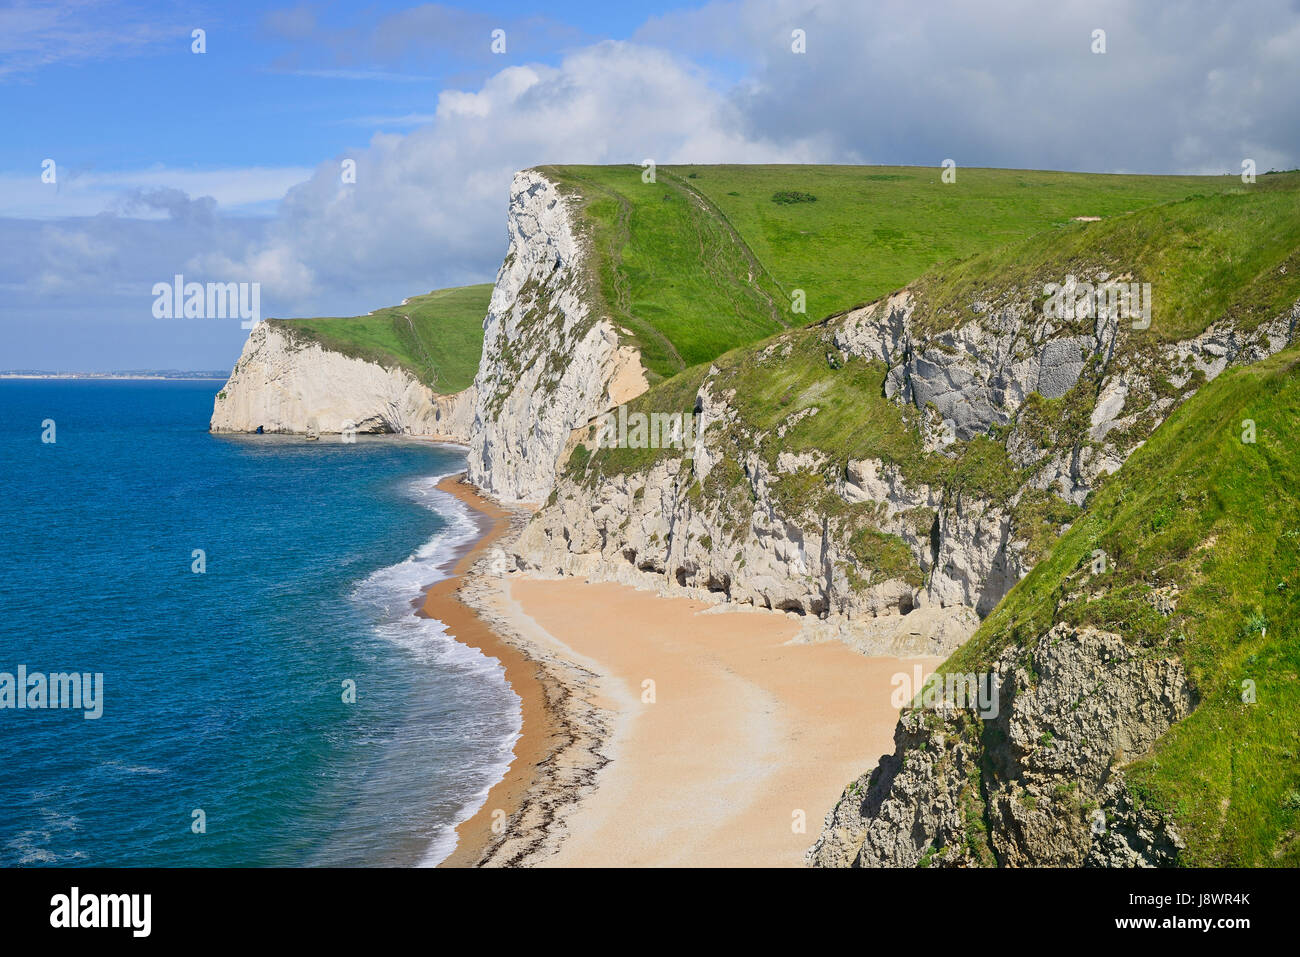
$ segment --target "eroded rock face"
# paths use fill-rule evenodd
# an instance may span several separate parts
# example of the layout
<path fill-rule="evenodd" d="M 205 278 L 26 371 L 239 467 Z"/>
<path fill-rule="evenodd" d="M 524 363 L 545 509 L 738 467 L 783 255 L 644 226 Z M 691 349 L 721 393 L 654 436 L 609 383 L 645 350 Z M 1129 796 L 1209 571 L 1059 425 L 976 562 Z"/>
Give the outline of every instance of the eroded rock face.
<path fill-rule="evenodd" d="M 994 309 L 980 302 L 972 305 L 979 318 L 927 339 L 921 339 L 911 325 L 916 301 L 906 292 L 848 314 L 836 339 L 844 353 L 882 359 L 890 366 L 885 393 L 923 409 L 932 408 L 942 423 L 934 438 L 935 448 L 986 433 L 990 426 L 1007 424 L 1030 393 L 1036 392 L 1048 399 L 1063 397 L 1077 383 L 1089 357 L 1097 353 L 1108 359 L 1114 348 L 1119 322 L 1114 314 L 1097 318 L 1082 334 L 1077 323 L 1065 324 L 1034 313 L 1029 302 L 1020 302 Z"/>
<path fill-rule="evenodd" d="M 850 783 L 825 820 L 823 829 L 807 856 L 809 865 L 827 867 L 884 866 L 915 867 L 936 847 L 954 849 L 941 855 L 941 863 L 975 865 L 981 861 L 966 845 L 967 822 L 979 819 L 979 743 L 966 731 L 963 723 L 948 713 L 916 712 L 905 713 L 895 729 L 895 754 L 883 756 L 875 770 Z"/>
<path fill-rule="evenodd" d="M 928 580 L 929 598 L 942 605 L 964 605 L 972 608 L 982 617 L 990 612 L 1015 583 L 1028 572 L 1030 566 L 1013 540 L 1011 515 L 1008 510 L 991 504 L 977 497 L 956 495 L 938 514 L 937 544 L 933 568 Z"/>
<path fill-rule="evenodd" d="M 1051 490 L 1073 504 L 1082 505 L 1101 477 L 1118 470 L 1127 457 L 1156 429 L 1180 402 L 1231 366 L 1257 362 L 1280 351 L 1296 340 L 1300 327 L 1300 304 L 1249 331 L 1238 330 L 1228 323 L 1216 323 L 1199 336 L 1157 348 L 1154 355 L 1118 354 L 1104 364 L 1089 422 L 1088 444 L 1065 450 L 1044 450 L 1017 429 L 1007 439 L 1007 448 L 1016 464 L 1034 469 L 1033 487 Z"/>
<path fill-rule="evenodd" d="M 912 327 L 916 301 L 907 290 L 846 314 L 835 334 L 836 344 L 845 354 L 883 360 L 889 367 L 885 393 L 930 415 L 924 434 L 928 448 L 939 449 L 1010 423 L 1031 392 L 1053 400 L 1068 395 L 1091 364 L 1097 383 L 1088 439 L 1095 444 L 1048 451 L 1021 430 L 1012 431 L 1006 445 L 1017 465 L 1035 468 L 1034 488 L 1051 489 L 1068 502 L 1081 505 L 1099 478 L 1114 471 L 1190 391 L 1221 374 L 1229 365 L 1260 361 L 1295 341 L 1300 305 L 1248 332 L 1220 322 L 1193 339 L 1155 348 L 1154 354 L 1117 349 L 1124 337 L 1134 334 L 1114 307 L 1104 306 L 1095 318 L 1068 321 L 1045 318 L 1026 301 L 994 307 L 977 301 L 971 307 L 977 318 L 927 339 Z M 1067 295 L 1073 295 L 1073 283 L 1066 283 Z"/>
<path fill-rule="evenodd" d="M 1020 423 L 1004 437 L 1010 459 L 1031 474 L 1025 487 L 1000 503 L 907 480 L 898 466 L 878 459 L 850 460 L 829 487 L 845 503 L 873 506 L 876 527 L 907 545 L 921 580 L 861 581 L 845 528 L 831 519 L 785 514 L 772 488 L 787 477 L 821 475 L 828 459 L 821 451 L 779 452 L 771 466 L 757 453 L 734 450 L 757 447 L 758 435 L 736 445 L 719 441 L 723 430 L 743 428 L 727 394 L 715 394 L 713 368 L 696 396 L 700 435 L 692 457 L 663 458 L 648 468 L 620 475 L 562 477 L 517 545 L 519 566 L 546 574 L 586 576 L 803 615 L 808 640 L 833 636 L 875 653 L 950 653 L 1034 564 L 1015 511 L 1027 490 L 1045 490 L 1080 506 L 1100 477 L 1117 469 L 1178 402 L 1234 361 L 1259 359 L 1284 347 L 1294 335 L 1300 306 L 1248 334 L 1211 330 L 1194 340 L 1163 347 L 1156 360 L 1136 358 L 1116 348 L 1117 339 L 1128 334 L 1114 314 L 1068 324 L 1042 319 L 1026 305 L 986 309 L 972 322 L 922 343 L 913 328 L 914 298 L 904 292 L 828 322 L 828 340 L 843 356 L 883 360 L 889 368 L 886 385 L 895 402 L 919 409 L 927 447 L 940 452 L 953 442 L 1011 422 L 1031 393 L 1060 398 L 1083 383 L 1095 392 L 1078 400 L 1093 405 L 1086 433 L 1050 443 Z M 922 608 L 951 610 L 928 621 L 924 631 L 880 620 Z M 778 441 L 799 418 L 819 413 L 813 405 L 773 427 Z M 761 354 L 777 362 L 784 347 L 778 339 Z M 718 468 L 733 472 L 730 482 L 710 481 Z"/>
<path fill-rule="evenodd" d="M 424 436 L 464 443 L 469 440 L 473 406 L 472 389 L 452 395 L 438 395 L 407 372 L 326 350 L 315 342 L 297 342 L 289 330 L 275 322 L 259 322 L 251 332 L 231 376 L 215 400 L 210 429 L 216 432 L 254 432 L 260 427 L 267 433 L 392 433 Z"/>
<path fill-rule="evenodd" d="M 484 348 L 475 382 L 476 398 L 469 465 L 470 480 L 503 501 L 544 501 L 553 486 L 558 459 L 573 429 L 596 415 L 642 392 L 647 386 L 637 350 L 620 344 L 616 328 L 609 319 L 591 315 L 584 293 L 584 250 L 577 236 L 567 202 L 555 184 L 535 170 L 518 172 L 512 182 L 508 221 L 510 245 L 496 281 L 484 327 Z"/>
<path fill-rule="evenodd" d="M 818 866 L 965 866 L 996 863 L 1005 866 L 1155 866 L 1172 864 L 1182 843 L 1169 824 L 1151 811 L 1134 808 L 1123 783 L 1123 766 L 1146 753 L 1173 724 L 1190 713 L 1196 701 L 1178 660 L 1149 658 L 1113 634 L 1058 624 L 1029 647 L 1007 649 L 993 668 L 1000 687 L 997 714 L 983 717 L 973 710 L 955 708 L 905 711 L 895 734 L 895 752 L 847 788 L 807 857 Z"/>
<path fill-rule="evenodd" d="M 913 581 L 877 576 L 852 581 L 850 574 L 870 575 L 853 556 L 846 531 L 830 521 L 809 524 L 784 514 L 773 491 L 774 484 L 821 464 L 804 455 L 781 454 L 773 473 L 756 452 L 737 465 L 727 461 L 719 428 L 734 416 L 726 400 L 714 397 L 707 383 L 698 396 L 700 435 L 692 458 L 664 458 L 644 472 L 604 477 L 591 488 L 571 476 L 560 477 L 552 500 L 536 514 L 513 548 L 518 567 L 545 575 L 574 575 L 790 613 L 804 619 L 803 640 L 841 639 L 869 654 L 948 654 L 971 634 L 979 621 L 971 610 L 978 598 L 978 586 L 959 584 L 958 577 L 974 573 L 980 583 L 990 576 L 980 563 L 993 563 L 1000 538 L 981 543 L 954 559 L 951 547 L 938 549 L 947 570 L 935 569 L 933 533 L 942 496 L 938 489 L 907 487 L 894 466 L 875 460 L 850 462 L 835 491 L 847 502 L 876 502 L 879 526 L 906 542 L 916 563 Z M 725 492 L 710 479 L 715 469 L 732 469 L 737 483 Z M 923 605 L 931 607 L 905 625 L 899 618 Z M 921 578 L 933 570 L 929 586 Z"/>

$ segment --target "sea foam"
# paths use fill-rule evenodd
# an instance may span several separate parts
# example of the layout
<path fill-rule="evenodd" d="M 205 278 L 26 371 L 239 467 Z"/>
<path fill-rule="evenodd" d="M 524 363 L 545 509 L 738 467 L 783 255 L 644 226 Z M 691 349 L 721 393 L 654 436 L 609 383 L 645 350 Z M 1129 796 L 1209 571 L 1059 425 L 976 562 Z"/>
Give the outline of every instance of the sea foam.
<path fill-rule="evenodd" d="M 476 685 L 487 685 L 479 703 L 483 711 L 473 721 L 485 734 L 481 749 L 463 770 L 464 792 L 454 796 L 461 805 L 453 823 L 433 822 L 428 846 L 420 860 L 420 866 L 437 866 L 456 846 L 455 826 L 473 815 L 508 769 L 522 726 L 518 699 L 509 688 L 500 662 L 456 640 L 443 622 L 414 614 L 428 587 L 451 576 L 456 558 L 480 535 L 480 527 L 470 506 L 436 487 L 447 475 L 436 475 L 411 481 L 405 490 L 409 496 L 441 517 L 446 525 L 404 561 L 377 570 L 358 583 L 351 598 L 372 612 L 376 635 L 441 673 L 468 678 Z"/>

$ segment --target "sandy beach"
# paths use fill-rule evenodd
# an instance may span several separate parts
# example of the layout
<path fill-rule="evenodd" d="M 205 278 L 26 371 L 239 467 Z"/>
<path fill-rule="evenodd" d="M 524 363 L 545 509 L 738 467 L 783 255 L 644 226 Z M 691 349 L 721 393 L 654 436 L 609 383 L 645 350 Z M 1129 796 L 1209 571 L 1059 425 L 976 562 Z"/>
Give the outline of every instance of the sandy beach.
<path fill-rule="evenodd" d="M 480 811 L 457 827 L 458 846 L 441 866 L 466 866 L 474 863 L 493 839 L 491 811 L 501 809 L 509 816 L 518 812 L 529 785 L 533 783 L 532 769 L 553 750 L 550 740 L 556 728 L 546 702 L 538 664 L 493 632 L 474 610 L 465 605 L 456 594 L 468 569 L 509 529 L 509 513 L 479 495 L 459 477 L 449 477 L 436 487 L 458 498 L 485 517 L 485 533 L 457 560 L 450 577 L 430 587 L 417 614 L 441 620 L 458 641 L 501 661 L 507 680 L 521 701 L 522 733 L 514 748 L 514 759 L 505 777 L 493 787 Z"/>
<path fill-rule="evenodd" d="M 527 626 L 539 628 L 538 640 L 558 642 L 601 675 L 602 704 L 616 716 L 605 751 L 611 762 L 600 774 L 596 789 L 567 820 L 569 836 L 557 854 L 540 863 L 549 866 L 797 866 L 845 786 L 889 751 L 898 710 L 890 706 L 892 676 L 920 664 L 927 675 L 940 659 L 865 658 L 841 644 L 791 645 L 799 622 L 776 613 L 716 610 L 716 606 L 685 598 L 666 598 L 618 584 L 513 579 L 506 584 Z"/>
<path fill-rule="evenodd" d="M 920 667 L 927 675 L 941 660 L 865 657 L 838 642 L 791 644 L 800 622 L 780 613 L 729 609 L 688 598 L 665 597 L 618 584 L 538 579 L 469 568 L 527 518 L 484 501 L 467 485 L 454 478 L 440 486 L 484 513 L 493 524 L 484 538 L 458 562 L 455 576 L 430 588 L 421 612 L 445 621 L 456 638 L 501 661 L 523 707 L 523 730 L 508 774 L 489 794 L 481 810 L 458 828 L 459 846 L 443 865 L 642 866 L 798 866 L 844 786 L 891 750 L 896 711 L 890 704 L 893 675 Z"/>

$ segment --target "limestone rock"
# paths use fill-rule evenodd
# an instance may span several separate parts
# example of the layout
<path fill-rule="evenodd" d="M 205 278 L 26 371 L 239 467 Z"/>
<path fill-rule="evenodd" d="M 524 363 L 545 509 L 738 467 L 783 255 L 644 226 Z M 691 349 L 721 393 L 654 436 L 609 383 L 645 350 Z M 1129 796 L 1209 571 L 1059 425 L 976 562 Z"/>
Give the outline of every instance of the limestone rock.
<path fill-rule="evenodd" d="M 213 432 L 255 432 L 260 426 L 266 433 L 393 433 L 425 436 L 463 443 L 469 439 L 473 407 L 473 388 L 451 395 L 438 395 L 401 368 L 391 368 L 322 348 L 318 342 L 298 342 L 282 324 L 263 321 L 252 329 L 230 378 L 216 398 L 210 427 Z"/>
<path fill-rule="evenodd" d="M 637 395 L 647 387 L 637 350 L 620 343 L 617 329 L 608 318 L 591 315 L 584 289 L 587 253 L 576 232 L 567 201 L 554 183 L 533 169 L 517 173 L 512 184 L 508 218 L 509 249 L 497 277 L 484 327 L 484 348 L 475 382 L 476 393 L 468 477 L 485 491 L 505 501 L 543 501 L 554 485 L 557 462 L 572 432 L 594 416 Z"/>
<path fill-rule="evenodd" d="M 1123 784 L 1123 766 L 1146 753 L 1174 722 L 1188 715 L 1196 703 L 1181 665 L 1176 659 L 1152 660 L 1113 634 L 1058 624 L 1027 647 L 1007 649 L 995 665 L 1000 691 L 996 716 L 957 708 L 905 711 L 895 733 L 895 752 L 847 788 L 808 855 L 809 863 L 824 866 L 903 866 L 996 864 L 1008 866 L 1160 865 L 1174 863 L 1181 839 L 1158 814 L 1134 807 Z M 973 840 L 971 828 L 987 835 Z"/>

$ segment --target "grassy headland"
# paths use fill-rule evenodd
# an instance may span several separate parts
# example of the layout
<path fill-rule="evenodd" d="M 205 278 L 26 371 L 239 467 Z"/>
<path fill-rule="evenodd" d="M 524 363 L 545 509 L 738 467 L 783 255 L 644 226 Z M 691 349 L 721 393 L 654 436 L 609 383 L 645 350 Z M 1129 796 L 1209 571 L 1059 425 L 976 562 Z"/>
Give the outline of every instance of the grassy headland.
<path fill-rule="evenodd" d="M 1123 337 L 1120 348 L 1144 353 L 1165 341 L 1196 336 L 1215 320 L 1228 319 L 1246 330 L 1300 298 L 1300 173 L 1262 177 L 1256 193 L 1213 179 L 1176 178 L 1162 187 L 1176 191 L 1200 182 L 1201 194 L 1096 222 L 1065 223 L 956 264 L 936 267 L 911 281 L 917 304 L 914 322 L 932 334 L 975 316 L 968 306 L 974 301 L 1030 302 L 1041 308 L 1041 284 L 1090 269 L 1127 269 L 1155 286 L 1152 328 Z M 969 492 L 998 504 L 1022 488 L 1028 475 L 1009 461 L 1002 440 L 1014 426 L 1033 432 L 1040 445 L 1065 448 L 1084 442 L 1100 382 L 1091 366 L 1067 395 L 1049 400 L 1032 394 L 1013 423 L 938 453 L 926 453 L 918 433 L 918 410 L 884 398 L 885 364 L 841 355 L 833 342 L 834 320 L 784 332 L 767 342 L 740 347 L 714 359 L 713 393 L 734 392 L 735 423 L 729 428 L 741 453 L 757 442 L 771 465 L 781 451 L 818 453 L 823 459 L 823 507 L 832 507 L 829 485 L 851 459 L 876 458 L 897 465 L 910 482 Z M 709 366 L 701 365 L 658 385 L 632 403 L 634 411 L 688 410 Z M 589 478 L 641 469 L 672 450 L 602 448 L 580 465 Z M 1031 494 L 1023 503 L 1024 521 L 1031 527 L 1056 528 L 1078 510 Z M 991 173 L 995 182 L 1033 182 L 1036 176 L 1073 178 L 1074 174 L 1016 174 L 975 170 L 968 174 Z M 789 167 L 785 181 L 814 191 L 822 170 L 810 167 L 809 179 L 800 178 L 801 167 Z M 1095 177 L 1129 202 L 1135 194 L 1120 188 L 1124 177 Z M 766 168 L 756 168 L 765 192 L 776 184 Z M 814 204 L 769 204 L 782 217 L 790 206 L 823 207 L 820 199 Z M 1144 176 L 1132 190 L 1155 190 Z M 1030 532 L 1036 551 L 1049 544 Z M 804 488 L 798 504 L 807 504 L 810 488 Z M 1207 181 L 1226 191 L 1205 190 Z"/>
<path fill-rule="evenodd" d="M 932 268 L 1055 228 L 1068 228 L 1075 217 L 1112 217 L 1194 195 L 1226 194 L 1243 189 L 1238 178 L 1129 176 L 986 169 L 959 170 L 956 184 L 941 184 L 938 169 L 908 167 L 790 166 L 659 166 L 655 183 L 644 183 L 638 166 L 565 166 L 541 168 L 579 203 L 581 228 L 592 248 L 594 307 L 630 331 L 654 380 L 714 358 L 732 348 L 819 319 L 898 289 Z M 794 312 L 795 291 L 803 291 L 804 312 Z"/>
<path fill-rule="evenodd" d="M 482 325 L 493 288 L 491 283 L 438 290 L 412 298 L 397 306 L 382 308 L 364 316 L 337 318 L 314 318 L 274 320 L 297 337 L 320 343 L 324 348 L 384 365 L 402 367 L 439 394 L 451 394 L 467 388 L 474 380 L 484 342 Z"/>

